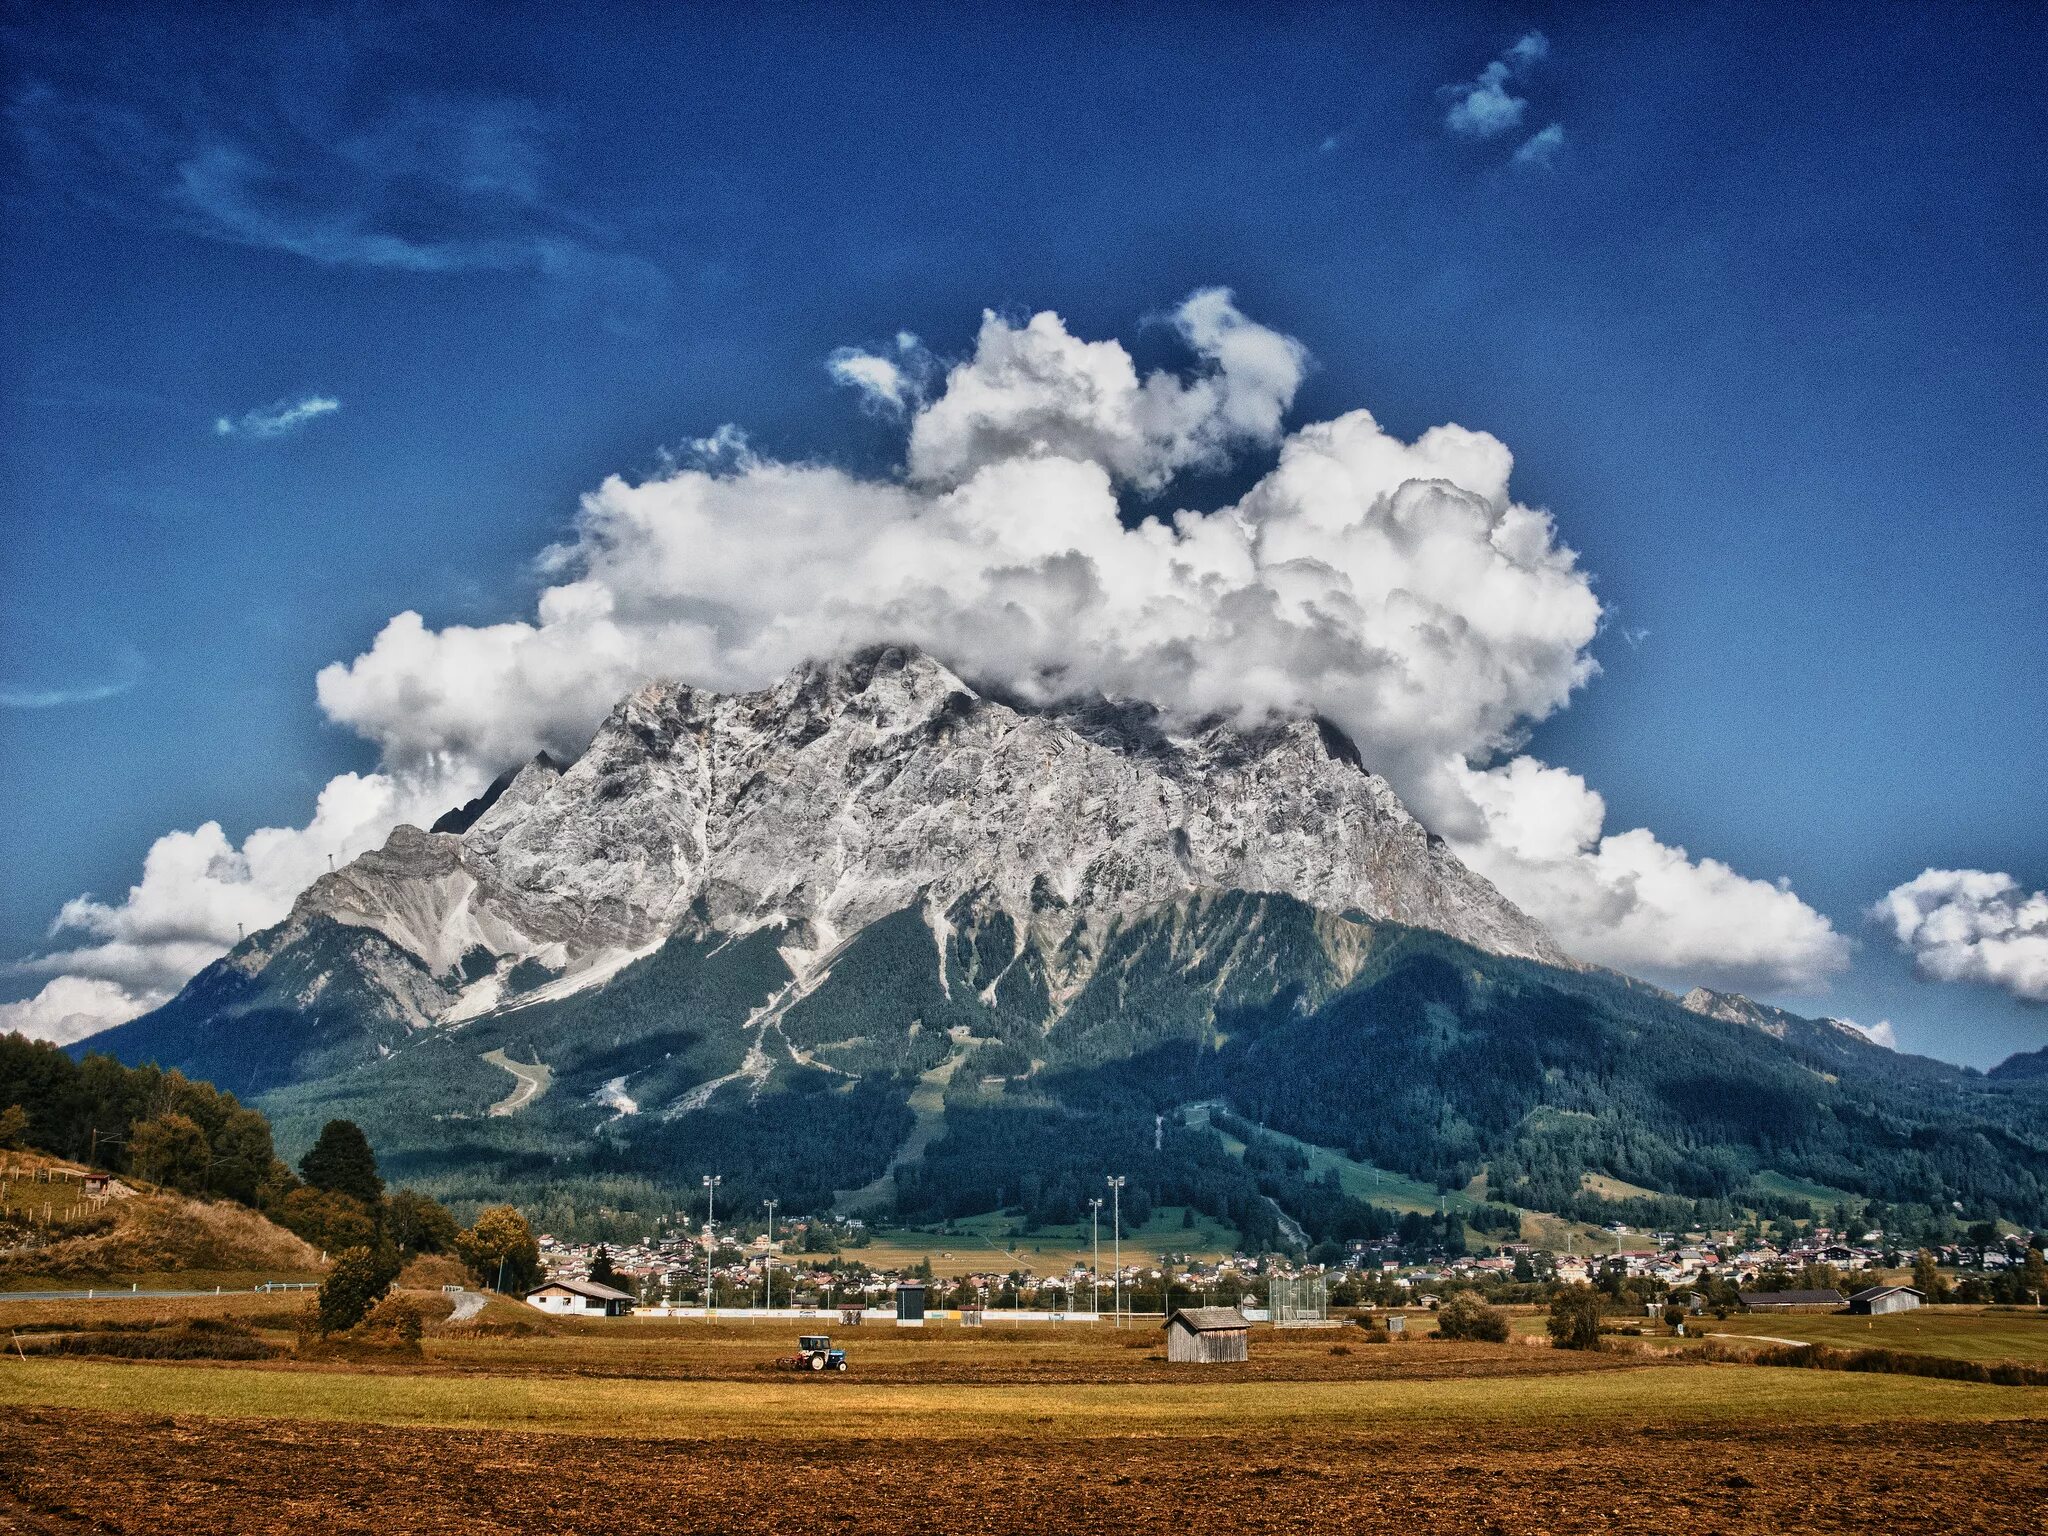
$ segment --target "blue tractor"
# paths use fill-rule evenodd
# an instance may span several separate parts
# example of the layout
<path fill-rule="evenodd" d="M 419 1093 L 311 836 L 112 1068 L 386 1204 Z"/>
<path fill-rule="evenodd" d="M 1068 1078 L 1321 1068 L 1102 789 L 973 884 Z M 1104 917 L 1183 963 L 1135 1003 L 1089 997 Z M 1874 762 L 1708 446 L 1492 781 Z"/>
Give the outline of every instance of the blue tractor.
<path fill-rule="evenodd" d="M 777 1358 L 777 1368 L 818 1372 L 829 1370 L 844 1372 L 849 1368 L 845 1349 L 832 1347 L 829 1336 L 803 1336 L 799 1338 L 797 1353 Z"/>

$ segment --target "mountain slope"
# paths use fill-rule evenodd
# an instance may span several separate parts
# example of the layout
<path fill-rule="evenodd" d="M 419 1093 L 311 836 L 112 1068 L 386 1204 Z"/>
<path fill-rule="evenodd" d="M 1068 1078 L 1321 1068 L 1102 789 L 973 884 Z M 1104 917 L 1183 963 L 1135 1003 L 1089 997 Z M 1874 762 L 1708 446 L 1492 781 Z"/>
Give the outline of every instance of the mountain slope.
<path fill-rule="evenodd" d="M 761 693 L 725 696 L 659 683 L 628 697 L 571 766 L 537 758 L 431 833 L 410 828 L 307 890 L 286 923 L 246 941 L 161 1010 L 91 1042 L 257 1091 L 288 1142 L 337 1114 L 363 1122 L 394 1172 L 452 1198 L 526 1197 L 568 1208 L 675 1210 L 705 1174 L 723 1174 L 735 1197 L 815 1210 L 866 1187 L 923 1216 L 1020 1204 L 1046 1219 L 1078 1219 L 1105 1169 L 1127 1172 L 1136 1200 L 1196 1205 L 1264 1241 L 1294 1221 L 1318 1237 L 1371 1235 L 1383 1218 L 1294 1166 L 1233 1155 L 1190 1105 L 1211 1102 L 1299 1138 L 1443 1187 L 1474 1179 L 1529 1208 L 1602 1214 L 1585 1180 L 1602 1174 L 1688 1201 L 1739 1202 L 1771 1171 L 1931 1211 L 1954 1201 L 2032 1221 L 2048 1215 L 2048 1134 L 2037 1102 L 1965 1071 L 1884 1051 L 1850 1029 L 1711 993 L 1686 999 L 1569 962 L 1542 931 L 1421 828 L 1339 735 L 1313 721 L 1174 729 L 1146 708 L 1103 703 L 1032 710 L 981 696 L 928 656 L 886 648 L 799 671 Z"/>

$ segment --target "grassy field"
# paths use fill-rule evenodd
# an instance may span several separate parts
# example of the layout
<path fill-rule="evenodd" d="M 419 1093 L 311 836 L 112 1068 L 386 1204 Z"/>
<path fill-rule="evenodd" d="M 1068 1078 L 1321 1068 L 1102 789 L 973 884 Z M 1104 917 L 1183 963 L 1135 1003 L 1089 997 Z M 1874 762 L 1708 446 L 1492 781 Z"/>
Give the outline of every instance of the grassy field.
<path fill-rule="evenodd" d="M 126 1362 L 74 1357 L 0 1358 L 0 1528 L 214 1536 L 224 1531 L 334 1536 L 561 1531 L 755 1533 L 844 1528 L 877 1536 L 1114 1530 L 1148 1536 L 1218 1528 L 1253 1536 L 1326 1528 L 1373 1536 L 1424 1531 L 1695 1529 L 1772 1536 L 1788 1531 L 1951 1533 L 2016 1529 L 2048 1499 L 2048 1390 L 1702 1361 L 1676 1344 L 1627 1341 L 1599 1354 L 1571 1354 L 1535 1344 L 1365 1343 L 1358 1330 L 1254 1330 L 1249 1364 L 1201 1369 L 1164 1362 L 1158 1330 L 1056 1325 L 839 1330 L 855 1365 L 848 1375 L 794 1376 L 772 1368 L 796 1327 L 648 1319 L 561 1322 L 494 1307 L 495 1330 L 431 1324 L 422 1358 L 390 1351 L 251 1364 Z M 266 1332 L 290 1327 L 290 1314 L 250 1315 L 241 1297 L 155 1305 L 165 1317 L 232 1309 Z M 49 1305 L 48 1320 L 103 1315 L 72 1303 Z M 1955 1320 L 1995 1340 L 2010 1319 Z"/>
<path fill-rule="evenodd" d="M 0 1405 L 509 1430 L 663 1439 L 707 1439 L 774 1435 L 800 1424 L 806 1439 L 969 1439 L 1057 1432 L 1060 1436 L 1346 1432 L 1390 1422 L 1473 1427 L 1618 1422 L 1679 1426 L 1738 1420 L 1824 1421 L 2048 1419 L 2048 1389 L 1998 1388 L 1903 1377 L 1681 1364 L 1519 1379 L 1509 1391 L 1496 1379 L 1335 1382 L 1236 1382 L 1210 1375 L 1181 1384 L 1090 1386 L 873 1385 L 857 1381 L 692 1382 L 144 1364 L 32 1359 L 0 1367 Z"/>
<path fill-rule="evenodd" d="M 1982 1361 L 2009 1360 L 2048 1363 L 2048 1311 L 2004 1311 L 1949 1307 L 1924 1307 L 1911 1312 L 1874 1318 L 1829 1314 L 1748 1314 L 1706 1325 L 1713 1331 L 1747 1337 L 1765 1336 L 1849 1348 L 1886 1348 L 1913 1353 Z"/>

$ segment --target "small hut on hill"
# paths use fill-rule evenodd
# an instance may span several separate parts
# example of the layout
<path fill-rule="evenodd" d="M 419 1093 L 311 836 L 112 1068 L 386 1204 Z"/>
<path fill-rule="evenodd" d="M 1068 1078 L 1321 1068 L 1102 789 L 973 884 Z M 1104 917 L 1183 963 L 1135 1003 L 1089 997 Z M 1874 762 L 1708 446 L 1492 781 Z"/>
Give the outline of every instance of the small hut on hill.
<path fill-rule="evenodd" d="M 1217 1363 L 1242 1362 L 1248 1359 L 1249 1322 L 1239 1310 L 1226 1307 L 1179 1308 L 1166 1320 L 1167 1357 L 1170 1362 L 1195 1363 Z"/>

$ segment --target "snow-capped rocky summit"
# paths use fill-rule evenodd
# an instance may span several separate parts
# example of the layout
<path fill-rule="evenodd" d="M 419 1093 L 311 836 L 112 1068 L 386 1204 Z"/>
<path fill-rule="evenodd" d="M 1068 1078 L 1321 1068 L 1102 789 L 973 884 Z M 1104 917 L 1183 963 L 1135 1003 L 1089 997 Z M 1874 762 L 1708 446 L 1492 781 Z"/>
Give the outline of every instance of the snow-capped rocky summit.
<path fill-rule="evenodd" d="M 480 948 L 495 956 L 539 955 L 571 973 L 644 950 L 687 924 L 735 934 L 776 926 L 797 971 L 877 919 L 917 903 L 937 915 L 970 890 L 986 893 L 1022 934 L 1093 951 L 1120 921 L 1199 891 L 1282 893 L 1324 910 L 1436 929 L 1492 952 L 1564 963 L 1549 935 L 1431 836 L 1329 726 L 1303 719 L 1252 729 L 1217 722 L 1180 734 L 1142 706 L 1015 707 L 981 695 L 931 656 L 890 646 L 799 668 L 765 691 L 724 695 L 670 682 L 649 683 L 620 703 L 575 764 L 529 763 L 460 834 L 398 829 L 384 848 L 315 883 L 292 916 L 372 929 L 443 973 Z"/>

